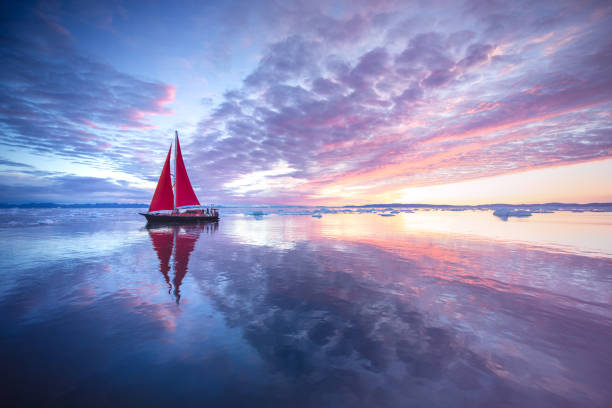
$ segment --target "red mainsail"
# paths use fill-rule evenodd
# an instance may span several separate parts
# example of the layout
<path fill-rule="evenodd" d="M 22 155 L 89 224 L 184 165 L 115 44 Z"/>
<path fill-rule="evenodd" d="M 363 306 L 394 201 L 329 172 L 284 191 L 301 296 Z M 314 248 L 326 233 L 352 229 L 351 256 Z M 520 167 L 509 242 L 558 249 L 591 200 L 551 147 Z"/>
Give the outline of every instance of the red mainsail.
<path fill-rule="evenodd" d="M 194 192 L 189 179 L 182 156 L 177 134 L 176 141 L 176 171 L 175 183 L 176 203 L 176 207 L 195 205 L 200 205 L 200 204 Z"/>
<path fill-rule="evenodd" d="M 154 194 L 148 211 L 173 210 L 174 206 L 174 196 L 172 188 L 171 175 L 170 169 L 171 147 L 170 148 Z"/>

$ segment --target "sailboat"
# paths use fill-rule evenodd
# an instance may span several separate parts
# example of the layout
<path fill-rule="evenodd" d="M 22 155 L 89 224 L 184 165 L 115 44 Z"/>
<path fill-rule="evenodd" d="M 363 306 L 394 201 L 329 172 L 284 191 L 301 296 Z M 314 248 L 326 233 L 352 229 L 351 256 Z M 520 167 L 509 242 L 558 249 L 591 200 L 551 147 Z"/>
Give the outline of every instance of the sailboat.
<path fill-rule="evenodd" d="M 174 176 L 171 172 L 172 142 L 169 150 L 154 194 L 147 212 L 138 214 L 143 215 L 149 223 L 185 223 L 214 222 L 219 220 L 218 210 L 212 206 L 206 207 L 201 206 L 190 182 L 182 156 L 177 131 L 175 131 L 174 152 Z"/>

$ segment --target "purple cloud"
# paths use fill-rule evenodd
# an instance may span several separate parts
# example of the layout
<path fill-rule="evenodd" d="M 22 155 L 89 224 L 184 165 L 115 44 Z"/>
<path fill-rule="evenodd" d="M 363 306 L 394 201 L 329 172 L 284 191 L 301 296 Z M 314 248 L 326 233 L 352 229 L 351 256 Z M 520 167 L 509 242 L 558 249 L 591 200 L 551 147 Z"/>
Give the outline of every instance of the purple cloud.
<path fill-rule="evenodd" d="M 123 149 L 129 143 L 130 147 L 138 144 L 137 139 L 144 137 L 137 130 L 151 128 L 148 115 L 164 115 L 172 112 L 165 106 L 174 99 L 174 88 L 161 82 L 141 79 L 119 72 L 110 66 L 83 55 L 74 49 L 72 35 L 64 28 L 37 10 L 26 8 L 12 12 L 24 13 L 20 19 L 7 22 L 5 35 L 0 40 L 0 56 L 3 62 L 0 71 L 0 98 L 2 102 L 0 113 L 0 143 L 7 149 L 25 149 L 38 154 L 57 156 L 90 163 L 106 158 L 120 168 L 125 161 Z"/>
<path fill-rule="evenodd" d="M 125 182 L 113 180 L 109 178 L 85 177 L 36 172 L 28 176 L 23 176 L 17 180 L 9 175 L 0 177 L 0 202 L 7 203 L 42 202 L 67 202 L 78 203 L 101 202 L 134 202 L 145 203 L 150 197 L 149 190 L 134 187 Z"/>
<path fill-rule="evenodd" d="M 431 27 L 428 31 L 397 30 L 401 22 L 412 21 L 419 30 L 426 26 L 400 6 L 390 6 L 400 17 L 377 20 L 366 18 L 356 31 L 377 30 L 389 45 L 374 41 L 359 44 L 360 53 L 351 52 L 316 27 L 274 43 L 242 85 L 227 98 L 211 116 L 202 120 L 199 132 L 212 144 L 206 152 L 198 152 L 197 142 L 192 147 L 194 160 L 199 163 L 196 178 L 203 173 L 213 189 L 221 190 L 219 197 L 232 197 L 231 189 L 223 190 L 225 184 L 251 172 L 271 169 L 284 162 L 293 170 L 292 175 L 306 180 L 297 190 L 305 200 L 325 186 L 364 184 L 404 186 L 456 181 L 551 165 L 558 165 L 610 157 L 609 117 L 601 117 L 596 108 L 611 102 L 610 44 L 603 39 L 608 31 L 604 16 L 595 21 L 593 15 L 604 13 L 600 4 L 591 3 L 578 13 L 571 15 L 572 4 L 554 4 L 534 10 L 514 5 L 491 7 L 486 3 L 477 2 L 452 10 L 429 9 L 443 17 L 463 14 L 470 25 L 455 20 L 449 27 Z M 570 119 L 583 110 L 601 128 L 580 130 L 582 124 Z M 555 138 L 528 132 L 533 125 L 554 127 Z M 455 155 L 440 154 L 450 144 Z M 418 181 L 405 172 L 419 171 Z M 357 14 L 348 14 L 344 22 L 352 21 Z M 520 132 L 522 139 L 508 144 Z M 270 194 L 290 194 L 279 190 Z M 523 29 L 516 31 L 517 20 Z M 384 191 L 374 186 L 372 192 Z"/>
<path fill-rule="evenodd" d="M 318 44 L 315 42 L 307 41 L 299 35 L 294 35 L 282 41 L 273 44 L 264 59 L 259 65 L 258 68 L 245 79 L 245 84 L 252 86 L 270 85 L 289 80 L 303 74 L 313 74 L 317 66 L 312 63 L 318 59 Z"/>
<path fill-rule="evenodd" d="M 192 91 L 190 83 L 177 83 L 177 105 L 190 114 L 191 109 L 183 99 L 189 93 L 203 111 L 196 130 L 185 140 L 184 153 L 193 182 L 215 201 L 248 200 L 250 196 L 232 187 L 252 181 L 253 200 L 314 200 L 324 196 L 339 200 L 355 188 L 368 197 L 415 185 L 427 185 L 611 157 L 609 142 L 612 67 L 610 15 L 606 2 L 500 2 L 470 1 L 443 5 L 424 3 L 409 6 L 393 1 L 349 3 L 337 8 L 324 2 L 267 3 L 256 6 L 240 1 L 212 10 L 215 16 L 225 16 L 224 25 L 205 28 L 204 11 L 196 8 L 182 30 L 197 26 L 194 43 L 211 42 L 202 54 L 186 43 L 157 50 L 172 61 L 180 57 L 196 72 L 199 62 L 219 68 L 241 61 L 243 81 L 207 95 Z M 1 80 L 0 143 L 7 149 L 6 160 L 20 162 L 11 152 L 21 151 L 70 159 L 77 164 L 96 167 L 101 161 L 112 162 L 113 169 L 155 181 L 170 131 L 151 129 L 153 116 L 171 114 L 167 104 L 175 99 L 175 88 L 164 82 L 126 74 L 77 50 L 74 34 L 60 24 L 65 7 L 9 7 L 3 22 L 7 34 L 0 40 Z M 119 7 L 99 8 L 96 26 L 112 31 L 134 11 Z M 236 55 L 237 48 L 249 54 L 243 59 Z M 130 42 L 123 30 L 116 37 Z M 161 9 L 152 7 L 151 14 L 160 16 Z M 82 16 L 73 6 L 71 17 Z M 254 36 L 260 37 L 258 46 L 252 46 Z M 219 73 L 219 81 L 230 81 Z"/>

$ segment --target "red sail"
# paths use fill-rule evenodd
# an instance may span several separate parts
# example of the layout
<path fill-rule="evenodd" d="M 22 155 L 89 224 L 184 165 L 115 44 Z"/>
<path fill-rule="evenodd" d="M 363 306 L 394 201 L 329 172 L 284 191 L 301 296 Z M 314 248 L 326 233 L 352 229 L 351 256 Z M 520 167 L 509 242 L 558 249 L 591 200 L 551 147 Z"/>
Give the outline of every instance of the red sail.
<path fill-rule="evenodd" d="M 169 277 L 169 272 L 171 268 L 170 263 L 170 259 L 172 254 L 174 234 L 172 229 L 149 229 L 148 231 L 154 248 L 160 262 L 160 272 L 162 273 L 167 284 L 171 287 Z"/>
<path fill-rule="evenodd" d="M 174 256 L 175 266 L 175 276 L 172 282 L 174 286 L 174 294 L 176 298 L 176 302 L 179 303 L 181 294 L 180 293 L 180 287 L 185 276 L 188 270 L 188 264 L 190 255 L 193 251 L 196 243 L 204 226 L 198 225 L 196 226 L 185 226 L 181 228 L 175 228 L 176 240 Z"/>
<path fill-rule="evenodd" d="M 176 142 L 176 177 L 175 181 L 176 203 L 176 207 L 195 205 L 200 205 L 191 185 L 183 160 L 177 135 Z"/>
<path fill-rule="evenodd" d="M 167 156 L 167 157 L 158 182 L 154 195 L 150 204 L 149 211 L 173 210 L 174 206 L 174 198 L 171 179 L 170 168 L 171 146 Z"/>

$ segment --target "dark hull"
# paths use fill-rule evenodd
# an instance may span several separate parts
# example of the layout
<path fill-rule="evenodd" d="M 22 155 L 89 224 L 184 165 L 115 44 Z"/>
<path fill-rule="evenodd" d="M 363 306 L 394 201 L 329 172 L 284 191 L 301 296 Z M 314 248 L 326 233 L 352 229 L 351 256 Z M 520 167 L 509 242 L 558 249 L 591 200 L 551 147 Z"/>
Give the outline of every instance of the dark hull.
<path fill-rule="evenodd" d="M 144 216 L 150 224 L 156 223 L 157 224 L 189 224 L 200 223 L 215 222 L 219 221 L 219 216 L 200 216 L 196 215 L 190 216 L 163 215 L 158 215 L 142 213 L 138 213 Z"/>

